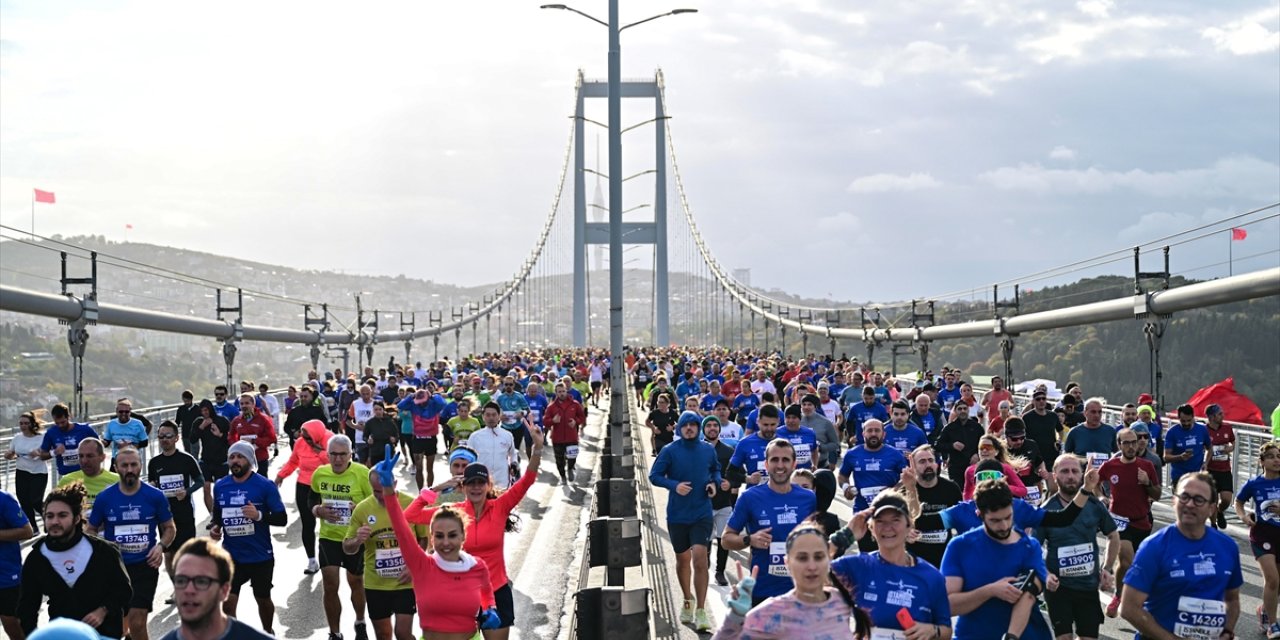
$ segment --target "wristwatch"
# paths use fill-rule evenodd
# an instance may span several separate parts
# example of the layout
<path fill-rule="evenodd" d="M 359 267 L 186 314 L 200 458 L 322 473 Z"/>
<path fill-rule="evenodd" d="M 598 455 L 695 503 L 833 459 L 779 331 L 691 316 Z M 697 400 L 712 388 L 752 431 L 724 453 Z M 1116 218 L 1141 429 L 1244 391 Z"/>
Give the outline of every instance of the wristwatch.
<path fill-rule="evenodd" d="M 1001 640 L 1019 640 L 1019 636 L 1011 633 L 1006 633 L 1002 636 Z"/>

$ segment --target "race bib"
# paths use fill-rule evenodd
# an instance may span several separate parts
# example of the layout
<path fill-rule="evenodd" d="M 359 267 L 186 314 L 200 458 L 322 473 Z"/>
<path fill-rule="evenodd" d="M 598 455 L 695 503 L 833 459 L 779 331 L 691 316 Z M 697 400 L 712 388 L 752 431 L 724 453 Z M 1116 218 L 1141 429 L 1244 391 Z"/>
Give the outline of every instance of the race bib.
<path fill-rule="evenodd" d="M 176 497 L 179 491 L 185 489 L 185 477 L 181 474 L 173 474 L 171 475 L 163 475 L 159 476 L 159 489 L 164 493 L 166 497 Z"/>
<path fill-rule="evenodd" d="M 1179 598 L 1176 621 L 1174 627 L 1174 634 L 1181 638 L 1186 638 L 1190 640 L 1216 640 L 1225 627 L 1227 609 L 1225 602 L 1184 596 Z"/>
<path fill-rule="evenodd" d="M 504 424 L 514 424 L 517 420 L 515 411 L 504 411 L 502 414 L 502 420 Z"/>
<path fill-rule="evenodd" d="M 1059 573 L 1060 577 L 1086 577 L 1093 574 L 1095 565 L 1095 556 L 1092 542 L 1068 546 L 1058 548 Z"/>
<path fill-rule="evenodd" d="M 405 562 L 403 557 L 399 548 L 392 548 L 390 549 L 379 549 L 375 550 L 375 567 L 377 575 L 384 578 L 398 578 L 403 572 Z"/>
<path fill-rule="evenodd" d="M 224 515 L 223 520 L 223 532 L 225 536 L 232 537 L 236 537 L 249 536 L 255 534 L 255 527 L 253 521 L 242 515 Z"/>
<path fill-rule="evenodd" d="M 1226 445 L 1216 445 L 1212 447 L 1212 455 L 1211 460 L 1216 461 L 1228 461 L 1230 458 L 1230 454 L 1226 452 Z"/>
<path fill-rule="evenodd" d="M 73 467 L 78 465 L 78 451 L 72 450 L 68 450 L 60 457 L 63 465 Z"/>
<path fill-rule="evenodd" d="M 134 524 L 114 527 L 114 540 L 119 545 L 121 552 L 126 554 L 146 552 L 151 547 L 150 526 L 146 524 Z"/>
<path fill-rule="evenodd" d="M 1124 531 L 1127 527 L 1129 523 L 1129 519 L 1125 517 L 1117 515 L 1118 514 L 1110 513 L 1117 527 L 1117 531 Z"/>
<path fill-rule="evenodd" d="M 886 487 L 882 486 L 877 486 L 873 487 L 859 488 L 859 494 L 868 504 L 872 502 Z"/>
<path fill-rule="evenodd" d="M 257 435 L 253 434 L 240 435 L 240 440 L 247 442 L 252 445 L 256 442 Z"/>
<path fill-rule="evenodd" d="M 767 472 L 766 465 L 766 461 L 762 460 L 756 462 L 756 470 L 760 472 Z"/>
<path fill-rule="evenodd" d="M 870 640 L 905 640 L 906 636 L 904 631 L 876 627 L 871 630 Z"/>
<path fill-rule="evenodd" d="M 337 517 L 338 521 L 334 523 L 335 525 L 346 526 L 350 523 L 353 505 L 350 500 L 340 499 L 324 499 L 323 504 Z"/>
<path fill-rule="evenodd" d="M 934 531 L 921 532 L 919 542 L 929 544 L 943 544 L 947 542 L 948 532 L 947 530 L 938 530 Z"/>
<path fill-rule="evenodd" d="M 811 463 L 812 453 L 809 445 L 805 444 L 796 444 L 794 448 L 796 455 L 796 465 L 807 465 Z"/>
<path fill-rule="evenodd" d="M 785 541 L 780 542 L 776 541 L 770 542 L 768 551 L 770 556 L 768 570 L 768 575 L 779 577 L 789 577 L 789 573 L 787 568 L 784 563 L 786 552 L 786 545 Z"/>
<path fill-rule="evenodd" d="M 579 448 L 576 444 L 567 446 L 565 451 L 565 455 L 567 459 L 577 459 L 579 452 Z"/>
<path fill-rule="evenodd" d="M 1027 493 L 1025 500 L 1032 503 L 1037 503 L 1041 500 L 1042 496 L 1040 488 L 1038 485 L 1027 485 L 1026 488 Z"/>
<path fill-rule="evenodd" d="M 541 412 L 536 409 L 530 409 L 529 416 L 532 421 L 536 423 L 540 420 L 541 416 Z"/>
<path fill-rule="evenodd" d="M 1090 468 L 1095 469 L 1100 468 L 1110 457 L 1109 453 L 1089 452 L 1087 455 L 1088 463 Z"/>

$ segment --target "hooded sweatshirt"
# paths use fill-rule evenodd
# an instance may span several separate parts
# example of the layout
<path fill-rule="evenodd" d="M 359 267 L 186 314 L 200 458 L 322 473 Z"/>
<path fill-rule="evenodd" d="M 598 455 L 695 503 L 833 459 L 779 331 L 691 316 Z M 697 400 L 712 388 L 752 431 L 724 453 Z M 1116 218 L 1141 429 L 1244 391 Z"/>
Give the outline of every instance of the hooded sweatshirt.
<path fill-rule="evenodd" d="M 711 499 L 707 494 L 705 487 L 709 483 L 719 484 L 721 479 L 720 468 L 715 449 L 696 435 L 692 438 L 682 437 L 662 448 L 650 471 L 649 479 L 653 485 L 663 487 L 670 491 L 667 507 L 668 523 L 689 524 L 713 517 Z M 676 489 L 683 482 L 690 482 L 692 490 L 688 494 L 681 496 Z M 683 415 L 680 422 L 686 421 Z"/>
<path fill-rule="evenodd" d="M 299 436 L 299 441 L 295 445 L 288 460 L 278 473 L 278 479 L 283 480 L 297 469 L 299 475 L 298 482 L 309 486 L 314 472 L 318 467 L 328 463 L 327 452 L 327 444 L 332 434 L 321 420 L 309 420 L 301 425 L 301 430 L 307 433 L 320 448 L 319 452 L 315 450 Z"/>

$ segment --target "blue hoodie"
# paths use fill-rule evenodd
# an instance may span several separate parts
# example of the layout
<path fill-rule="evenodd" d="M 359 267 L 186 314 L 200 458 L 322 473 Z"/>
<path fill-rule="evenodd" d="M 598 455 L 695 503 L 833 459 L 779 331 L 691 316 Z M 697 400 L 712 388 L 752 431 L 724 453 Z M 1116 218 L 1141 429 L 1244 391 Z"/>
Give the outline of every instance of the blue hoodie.
<path fill-rule="evenodd" d="M 704 489 L 708 483 L 715 483 L 718 491 L 721 477 L 719 464 L 714 447 L 696 437 L 687 439 L 682 437 L 662 448 L 650 471 L 649 478 L 653 485 L 663 487 L 670 491 L 667 508 L 667 518 L 669 523 L 690 524 L 706 519 L 710 520 L 713 515 L 711 500 Z M 686 495 L 682 496 L 675 490 L 681 482 L 689 482 L 693 489 Z M 683 415 L 680 422 L 685 421 Z"/>

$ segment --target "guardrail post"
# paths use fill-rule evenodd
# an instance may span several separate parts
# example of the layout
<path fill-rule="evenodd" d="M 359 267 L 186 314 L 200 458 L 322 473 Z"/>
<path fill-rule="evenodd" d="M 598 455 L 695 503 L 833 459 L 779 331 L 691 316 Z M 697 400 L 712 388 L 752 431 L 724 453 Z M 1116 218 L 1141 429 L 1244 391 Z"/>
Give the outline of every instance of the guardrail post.
<path fill-rule="evenodd" d="M 579 638 L 607 638 L 611 640 L 647 640 L 651 635 L 649 609 L 650 589 L 646 588 L 629 590 L 614 586 L 583 589 L 577 593 L 577 630 Z"/>

